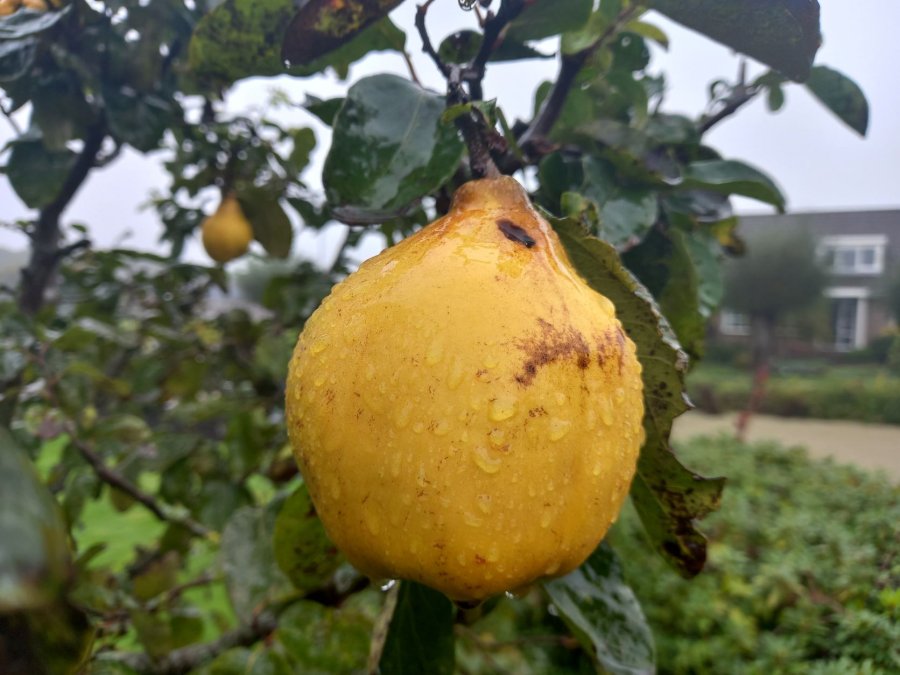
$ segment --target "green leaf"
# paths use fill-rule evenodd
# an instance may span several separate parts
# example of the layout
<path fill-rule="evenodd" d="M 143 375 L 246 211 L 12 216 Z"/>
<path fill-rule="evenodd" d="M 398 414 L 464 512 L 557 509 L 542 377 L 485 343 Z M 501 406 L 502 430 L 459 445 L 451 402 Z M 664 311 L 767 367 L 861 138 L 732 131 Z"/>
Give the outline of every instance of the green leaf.
<path fill-rule="evenodd" d="M 372 622 L 360 613 L 349 609 L 334 610 L 309 601 L 301 601 L 291 605 L 280 615 L 276 635 L 277 640 L 283 646 L 293 665 L 292 673 L 341 674 L 365 672 Z"/>
<path fill-rule="evenodd" d="M 111 132 L 116 139 L 130 145 L 141 152 L 149 152 L 157 148 L 178 109 L 177 105 L 154 95 L 142 94 L 129 87 L 121 87 L 111 85 L 103 87 L 103 98 Z"/>
<path fill-rule="evenodd" d="M 301 484 L 297 489 L 284 503 L 275 521 L 273 545 L 276 562 L 280 568 L 298 590 L 305 593 L 321 587 L 327 583 L 341 563 L 342 557 L 329 539 L 311 501 L 305 484 Z"/>
<path fill-rule="evenodd" d="M 794 80 L 803 81 L 808 77 L 816 53 L 821 43 L 819 20 L 819 4 L 817 0 L 767 0 L 763 2 L 749 2 L 745 0 L 649 0 L 646 4 L 680 23 L 778 70 Z"/>
<path fill-rule="evenodd" d="M 293 129 L 289 132 L 293 142 L 293 147 L 288 161 L 298 176 L 309 163 L 310 156 L 316 144 L 316 139 L 315 134 L 312 129 L 304 127 L 302 128 Z"/>
<path fill-rule="evenodd" d="M 9 82 L 17 79 L 29 71 L 37 53 L 38 40 L 34 38 L 23 38 L 15 40 L 0 41 L 0 82 Z"/>
<path fill-rule="evenodd" d="M 535 0 L 524 9 L 509 25 L 504 39 L 519 43 L 541 39 L 557 35 L 564 32 L 578 30 L 587 22 L 593 7 L 593 0 Z"/>
<path fill-rule="evenodd" d="M 736 194 L 752 198 L 776 206 L 781 213 L 785 209 L 785 199 L 777 185 L 765 174 L 752 166 L 736 160 L 704 160 L 689 163 L 684 171 L 682 182 L 677 186 L 681 189 L 704 189 L 727 194 Z"/>
<path fill-rule="evenodd" d="M 287 28 L 283 41 L 281 56 L 292 64 L 307 65 L 334 51 L 356 36 L 363 30 L 388 14 L 392 9 L 400 4 L 403 0 L 343 0 L 339 3 L 332 0 L 308 0 L 292 18 Z"/>
<path fill-rule="evenodd" d="M 614 168 L 608 162 L 587 156 L 583 161 L 584 173 L 584 181 L 581 191 L 585 196 L 595 201 L 600 209 L 599 236 L 619 248 L 641 240 L 655 223 L 658 216 L 658 202 L 655 192 L 646 188 L 631 188 L 623 185 L 621 179 L 617 178 Z"/>
<path fill-rule="evenodd" d="M 0 614 L 48 606 L 56 600 L 64 583 L 69 568 L 68 535 L 56 503 L 39 479 L 33 465 L 16 445 L 4 429 L 0 429 L 0 541 L 4 542 L 0 548 Z"/>
<path fill-rule="evenodd" d="M 336 115 L 340 107 L 343 103 L 344 99 L 340 97 L 336 97 L 328 99 L 322 99 L 308 94 L 302 106 L 318 118 L 328 126 L 332 126 Z"/>
<path fill-rule="evenodd" d="M 70 150 L 58 151 L 47 150 L 41 140 L 25 139 L 11 142 L 12 150 L 4 170 L 15 192 L 29 208 L 40 209 L 52 202 L 59 193 L 77 159 L 77 155 Z"/>
<path fill-rule="evenodd" d="M 72 5 L 67 5 L 58 10 L 41 12 L 25 9 L 21 9 L 8 16 L 4 17 L 0 23 L 0 43 L 10 40 L 16 40 L 41 33 L 50 29 L 67 16 L 71 9 Z"/>
<path fill-rule="evenodd" d="M 482 37 L 482 33 L 471 30 L 461 30 L 450 35 L 442 41 L 438 49 L 438 54 L 444 63 L 467 64 L 473 60 L 480 48 Z M 542 59 L 553 58 L 553 54 L 545 54 L 527 45 L 505 38 L 495 47 L 488 60 L 492 62 L 501 62 L 537 58 Z"/>
<path fill-rule="evenodd" d="M 290 582 L 276 565 L 272 540 L 277 509 L 273 508 L 245 507 L 235 511 L 221 535 L 220 559 L 230 600 L 239 618 L 248 619 L 256 612 L 270 603 L 280 599 L 291 593 Z"/>
<path fill-rule="evenodd" d="M 452 603 L 441 593 L 411 581 L 402 581 L 379 664 L 380 675 L 417 675 L 421 673 L 432 675 L 452 675 L 455 669 L 454 610 Z"/>
<path fill-rule="evenodd" d="M 249 187 L 241 190 L 237 195 L 241 208 L 252 226 L 255 238 L 271 256 L 284 259 L 290 255 L 293 239 L 293 227 L 287 215 L 279 202 L 278 195 L 273 194 L 272 190 L 265 187 Z"/>
<path fill-rule="evenodd" d="M 249 76 L 270 76 L 282 73 L 286 70 L 279 48 L 287 24 L 294 12 L 294 0 L 225 0 L 218 4 L 198 22 L 191 37 L 188 50 L 188 65 L 193 75 L 206 86 L 213 88 L 225 87 L 236 81 Z"/>
<path fill-rule="evenodd" d="M 645 412 L 644 421 L 645 439 L 631 493 L 642 520 L 655 546 L 677 570 L 690 577 L 701 570 L 706 558 L 705 538 L 694 528 L 693 521 L 718 507 L 724 481 L 705 479 L 686 470 L 671 452 L 668 441 L 673 419 L 690 408 L 684 390 L 684 377 L 688 364 L 687 356 L 681 348 L 667 320 L 661 314 L 648 290 L 624 268 L 614 248 L 609 244 L 587 234 L 580 224 L 570 219 L 550 219 L 575 267 L 590 286 L 611 300 L 628 335 L 635 342 L 643 370 Z"/>
<path fill-rule="evenodd" d="M 647 39 L 652 40 L 667 50 L 669 45 L 669 40 L 667 34 L 656 25 L 646 22 L 638 20 L 630 21 L 624 28 L 624 31 L 631 32 L 641 36 Z"/>
<path fill-rule="evenodd" d="M 333 142 L 325 163 L 323 178 L 328 200 L 336 216 L 346 222 L 375 223 L 403 213 L 419 199 L 440 186 L 453 174 L 462 156 L 463 146 L 454 127 L 439 122 L 445 106 L 443 98 L 397 76 L 384 74 L 365 78 L 351 88 L 335 119 Z"/>
<path fill-rule="evenodd" d="M 613 675 L 634 675 L 655 673 L 655 659 L 653 637 L 636 596 L 624 581 L 619 561 L 609 544 L 601 543 L 584 564 L 566 576 L 544 583 L 544 588 L 560 615 L 580 642 L 602 670 Z"/>
<path fill-rule="evenodd" d="M 851 79 L 834 69 L 824 66 L 815 66 L 805 84 L 817 99 L 821 102 L 848 126 L 862 136 L 866 135 L 869 117 L 869 108 L 867 100 L 861 88 Z"/>

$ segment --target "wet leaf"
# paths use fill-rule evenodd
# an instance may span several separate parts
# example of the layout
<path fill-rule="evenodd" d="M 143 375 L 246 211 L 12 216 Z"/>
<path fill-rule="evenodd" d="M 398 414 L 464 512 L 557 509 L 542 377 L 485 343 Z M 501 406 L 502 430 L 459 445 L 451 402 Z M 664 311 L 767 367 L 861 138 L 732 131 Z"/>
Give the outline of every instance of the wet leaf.
<path fill-rule="evenodd" d="M 342 561 L 342 557 L 328 537 L 317 515 L 305 485 L 301 484 L 297 489 L 284 503 L 275 521 L 273 542 L 275 558 L 280 568 L 298 590 L 308 592 L 326 584 Z"/>
<path fill-rule="evenodd" d="M 830 110 L 848 126 L 862 136 L 866 135 L 869 117 L 869 108 L 867 100 L 861 88 L 851 79 L 834 69 L 824 66 L 815 66 L 806 82 L 807 88 Z"/>
<path fill-rule="evenodd" d="M 624 580 L 619 561 L 609 544 L 601 543 L 584 564 L 566 576 L 544 583 L 544 588 L 560 615 L 580 642 L 602 670 L 613 675 L 650 675 L 655 672 L 655 659 L 653 637 L 637 599 Z"/>
<path fill-rule="evenodd" d="M 293 668 L 290 672 L 340 675 L 365 672 L 370 633 L 372 629 L 371 621 L 360 613 L 349 609 L 330 609 L 313 602 L 301 601 L 292 605 L 281 614 L 276 635 L 277 640 L 284 648 Z"/>
<path fill-rule="evenodd" d="M 0 613 L 39 608 L 54 602 L 68 573 L 69 560 L 66 529 L 55 502 L 40 480 L 33 465 L 5 431 L 0 428 L 0 543 Z"/>
<path fill-rule="evenodd" d="M 647 5 L 680 23 L 780 71 L 793 80 L 803 81 L 808 77 L 816 53 L 821 43 L 819 20 L 819 4 L 817 0 L 767 0 L 763 2 L 749 2 L 745 0 L 649 0 Z"/>
<path fill-rule="evenodd" d="M 704 160 L 690 163 L 685 168 L 682 182 L 677 186 L 681 189 L 703 189 L 726 194 L 736 194 L 752 198 L 776 206 L 780 212 L 784 211 L 786 202 L 784 196 L 776 184 L 766 174 L 747 164 L 736 160 Z"/>
<path fill-rule="evenodd" d="M 271 508 L 244 507 L 234 512 L 222 534 L 220 556 L 228 593 L 238 618 L 248 619 L 266 605 L 291 593 L 291 584 L 276 564 L 272 540 L 277 509 Z"/>
<path fill-rule="evenodd" d="M 0 82 L 7 82 L 15 80 L 25 74 L 30 68 L 37 52 L 38 39 L 33 38 L 24 38 L 15 40 L 0 41 Z"/>
<path fill-rule="evenodd" d="M 631 339 L 635 342 L 643 370 L 645 411 L 644 426 L 646 436 L 631 493 L 642 520 L 655 546 L 677 570 L 686 576 L 693 576 L 701 570 L 706 558 L 706 540 L 694 527 L 693 521 L 718 508 L 724 481 L 720 479 L 705 479 L 685 469 L 669 449 L 669 437 L 673 419 L 690 408 L 684 389 L 684 378 L 688 365 L 687 356 L 681 348 L 670 326 L 647 289 L 624 268 L 614 248 L 609 244 L 587 234 L 579 223 L 570 219 L 550 219 L 573 264 L 590 286 L 611 300 L 616 307 L 617 316 Z"/>
<path fill-rule="evenodd" d="M 367 27 L 386 16 L 392 9 L 400 4 L 403 0 L 307 0 L 290 21 L 284 36 L 281 53 L 282 57 L 293 65 L 308 65 L 339 48 L 356 36 Z"/>
<path fill-rule="evenodd" d="M 504 38 L 515 43 L 521 43 L 553 36 L 569 31 L 577 30 L 587 22 L 593 7 L 593 0 L 535 0 L 524 9 L 509 25 Z"/>
<path fill-rule="evenodd" d="M 453 630 L 454 608 L 451 602 L 441 593 L 411 581 L 402 581 L 396 605 L 393 613 L 379 664 L 379 672 L 383 675 L 416 675 L 423 672 L 432 675 L 452 675 L 455 667 L 454 636 Z"/>
<path fill-rule="evenodd" d="M 16 40 L 41 33 L 51 28 L 66 17 L 72 8 L 70 4 L 58 10 L 44 12 L 32 11 L 25 9 L 21 9 L 6 17 L 0 22 L 0 44 L 9 40 Z"/>
<path fill-rule="evenodd" d="M 333 143 L 325 162 L 323 178 L 329 203 L 335 215 L 346 222 L 363 223 L 381 222 L 404 212 L 419 199 L 443 184 L 454 172 L 462 156 L 463 146 L 454 127 L 440 123 L 445 106 L 443 98 L 403 78 L 386 74 L 364 78 L 351 88 L 335 119 Z"/>
<path fill-rule="evenodd" d="M 103 92 L 106 113 L 112 135 L 121 142 L 127 143 L 142 152 L 150 152 L 158 147 L 163 135 L 179 108 L 175 103 L 153 95 L 142 94 L 129 87 L 105 86 Z"/>
<path fill-rule="evenodd" d="M 77 159 L 76 154 L 70 150 L 58 151 L 51 151 L 45 148 L 40 139 L 22 139 L 11 143 L 12 150 L 4 170 L 13 188 L 22 201 L 31 209 L 40 209 L 52 202 L 60 191 Z"/>

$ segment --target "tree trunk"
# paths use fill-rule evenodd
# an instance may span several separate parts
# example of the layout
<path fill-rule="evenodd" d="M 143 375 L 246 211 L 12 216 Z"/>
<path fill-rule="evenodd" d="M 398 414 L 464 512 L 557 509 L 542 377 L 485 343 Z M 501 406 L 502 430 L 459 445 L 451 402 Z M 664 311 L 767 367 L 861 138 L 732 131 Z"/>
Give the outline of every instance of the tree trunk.
<path fill-rule="evenodd" d="M 94 166 L 107 132 L 105 120 L 101 119 L 88 131 L 83 148 L 55 199 L 42 209 L 31 233 L 31 253 L 28 265 L 21 271 L 22 281 L 18 302 L 20 310 L 30 315 L 36 314 L 43 304 L 47 288 L 61 258 L 68 252 L 78 247 L 60 248 L 60 217 Z"/>

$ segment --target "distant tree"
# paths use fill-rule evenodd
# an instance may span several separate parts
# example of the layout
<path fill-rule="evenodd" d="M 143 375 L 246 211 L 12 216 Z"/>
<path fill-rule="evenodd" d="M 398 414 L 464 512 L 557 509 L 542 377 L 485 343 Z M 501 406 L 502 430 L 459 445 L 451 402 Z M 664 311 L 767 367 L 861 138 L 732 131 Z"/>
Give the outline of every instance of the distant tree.
<path fill-rule="evenodd" d="M 900 326 L 900 264 L 896 264 L 887 276 L 887 281 L 885 289 L 888 309 L 896 322 Z"/>
<path fill-rule="evenodd" d="M 756 234 L 747 240 L 747 254 L 725 267 L 724 303 L 726 307 L 749 314 L 751 321 L 752 356 L 754 368 L 754 387 L 746 409 L 737 420 L 737 435 L 742 438 L 751 416 L 764 396 L 774 344 L 775 326 L 789 313 L 808 308 L 820 298 L 827 275 L 817 259 L 814 240 L 805 230 L 791 229 Z"/>

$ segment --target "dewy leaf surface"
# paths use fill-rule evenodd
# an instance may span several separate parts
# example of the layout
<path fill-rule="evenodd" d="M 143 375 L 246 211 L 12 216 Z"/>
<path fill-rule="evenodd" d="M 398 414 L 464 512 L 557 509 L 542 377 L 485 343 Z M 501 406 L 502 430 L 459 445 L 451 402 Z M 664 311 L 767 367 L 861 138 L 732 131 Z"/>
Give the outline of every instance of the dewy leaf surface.
<path fill-rule="evenodd" d="M 432 675 L 453 675 L 455 667 L 454 636 L 453 630 L 454 610 L 452 603 L 441 593 L 411 581 L 402 581 L 397 602 L 393 614 L 379 664 L 379 674 L 384 675 L 418 675 L 423 672 Z"/>
<path fill-rule="evenodd" d="M 338 48 L 400 4 L 403 0 L 306 0 L 291 20 L 286 31 L 282 47 L 282 57 L 292 64 L 307 65 Z"/>
<path fill-rule="evenodd" d="M 619 318 L 630 338 L 635 342 L 643 370 L 645 408 L 644 425 L 646 436 L 631 494 L 642 520 L 656 547 L 683 576 L 693 576 L 701 570 L 706 558 L 705 538 L 694 527 L 693 521 L 718 508 L 724 481 L 720 479 L 706 479 L 691 472 L 681 465 L 669 448 L 669 437 L 673 419 L 690 408 L 684 392 L 684 378 L 688 361 L 665 317 L 661 315 L 652 296 L 622 264 L 616 251 L 611 245 L 585 233 L 580 224 L 573 220 L 548 218 L 557 232 L 573 264 L 589 285 L 614 303 Z"/>
<path fill-rule="evenodd" d="M 650 675 L 655 672 L 655 659 L 653 637 L 637 598 L 624 581 L 619 561 L 609 544 L 601 543 L 584 564 L 566 576 L 544 583 L 544 588 L 563 619 L 576 637 L 592 656 L 603 671 L 615 675 Z"/>
<path fill-rule="evenodd" d="M 819 4 L 817 0 L 649 0 L 646 4 L 682 24 L 780 71 L 793 80 L 804 81 L 808 77 L 816 53 L 821 43 L 819 20 Z"/>
<path fill-rule="evenodd" d="M 441 122 L 445 104 L 443 98 L 395 75 L 377 75 L 360 80 L 351 88 L 334 121 L 333 142 L 325 162 L 323 180 L 328 200 L 335 215 L 346 222 L 377 223 L 402 213 L 413 203 L 441 185 L 453 174 L 462 156 L 463 146 L 454 127 Z"/>

